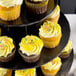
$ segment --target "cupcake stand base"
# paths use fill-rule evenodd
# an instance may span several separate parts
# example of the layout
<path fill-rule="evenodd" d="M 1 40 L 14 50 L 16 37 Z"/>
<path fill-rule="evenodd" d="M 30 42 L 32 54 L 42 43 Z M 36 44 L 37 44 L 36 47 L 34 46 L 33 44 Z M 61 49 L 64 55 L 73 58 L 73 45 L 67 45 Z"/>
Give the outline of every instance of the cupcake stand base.
<path fill-rule="evenodd" d="M 49 61 L 53 60 L 55 58 L 60 55 L 63 49 L 66 45 L 69 39 L 70 35 L 70 29 L 69 24 L 66 18 L 63 14 L 62 12 L 60 15 L 59 24 L 61 25 L 62 31 L 62 38 L 59 45 L 55 48 L 51 49 L 43 48 L 43 49 L 40 56 L 40 60 L 38 62 L 29 64 L 29 63 L 24 62 L 24 61 L 19 54 L 18 51 L 19 46 L 18 45 L 22 37 L 26 36 L 27 35 L 34 35 L 38 36 L 40 26 L 42 23 L 35 24 L 31 26 L 19 27 L 6 27 L 2 28 L 2 35 L 4 36 L 5 35 L 13 38 L 15 42 L 16 46 L 16 54 L 14 60 L 10 62 L 6 63 L 1 63 L 0 61 L 0 67 L 2 67 L 15 70 L 32 68 L 34 67 L 38 67 L 48 62 Z"/>

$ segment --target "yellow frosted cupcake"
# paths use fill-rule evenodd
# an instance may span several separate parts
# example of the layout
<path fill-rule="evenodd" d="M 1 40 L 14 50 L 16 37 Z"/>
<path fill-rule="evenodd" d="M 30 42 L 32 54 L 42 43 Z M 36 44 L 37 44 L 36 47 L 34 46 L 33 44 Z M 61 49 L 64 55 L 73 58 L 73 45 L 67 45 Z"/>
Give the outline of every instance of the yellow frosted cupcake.
<path fill-rule="evenodd" d="M 68 58 L 69 57 L 73 47 L 72 44 L 73 43 L 69 40 L 67 44 L 63 50 L 60 56 L 62 58 Z"/>
<path fill-rule="evenodd" d="M 24 0 L 0 0 L 0 17 L 2 20 L 9 21 L 17 19 L 20 15 L 21 5 L 23 1 Z"/>
<path fill-rule="evenodd" d="M 0 76 L 12 76 L 12 70 L 4 69 L 5 68 L 0 68 Z"/>
<path fill-rule="evenodd" d="M 43 40 L 44 44 L 45 47 L 50 48 L 56 48 L 54 47 L 58 46 L 59 43 L 61 39 L 62 35 L 61 28 L 59 24 L 54 23 L 50 21 L 46 21 L 46 23 L 45 21 L 39 30 L 39 35 L 42 40 Z"/>
<path fill-rule="evenodd" d="M 45 13 L 47 11 L 47 7 L 48 3 L 49 0 L 25 0 L 25 1 L 27 8 L 30 13 L 41 14 Z"/>
<path fill-rule="evenodd" d="M 36 69 L 34 68 L 30 69 L 22 70 L 16 70 L 15 72 L 15 76 L 36 76 Z"/>
<path fill-rule="evenodd" d="M 1 36 L 0 39 L 0 62 L 6 62 L 10 61 L 14 58 L 15 52 L 15 47 L 13 41 L 13 39 L 9 37 L 5 36 Z"/>
<path fill-rule="evenodd" d="M 20 47 L 19 52 L 20 54 L 26 62 L 35 62 L 39 60 L 41 51 L 42 51 L 43 45 L 43 41 L 39 38 L 36 36 L 30 35 L 32 36 L 27 35 L 26 37 L 22 38 L 21 42 L 19 44 Z"/>
<path fill-rule="evenodd" d="M 60 15 L 60 8 L 58 4 L 57 6 L 53 12 L 51 15 L 50 13 L 50 16 L 45 20 L 47 20 L 58 23 L 58 22 Z"/>
<path fill-rule="evenodd" d="M 60 69 L 62 64 L 61 61 L 62 60 L 58 57 L 48 63 L 44 65 L 41 66 L 42 71 L 45 76 L 55 76 Z"/>

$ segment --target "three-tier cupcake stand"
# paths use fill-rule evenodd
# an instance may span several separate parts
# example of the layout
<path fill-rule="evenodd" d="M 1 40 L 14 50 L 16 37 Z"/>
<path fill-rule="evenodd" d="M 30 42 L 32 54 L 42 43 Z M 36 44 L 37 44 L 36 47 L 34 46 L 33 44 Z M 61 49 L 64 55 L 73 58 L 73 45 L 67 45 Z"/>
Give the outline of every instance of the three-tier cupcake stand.
<path fill-rule="evenodd" d="M 21 15 L 17 20 L 13 21 L 8 21 L 8 22 L 0 20 L 0 26 L 2 30 L 1 35 L 6 36 L 12 37 L 14 39 L 16 47 L 16 54 L 14 60 L 13 60 L 10 62 L 4 63 L 0 62 L 0 67 L 14 70 L 20 70 L 32 68 L 37 68 L 37 72 L 38 76 L 43 76 L 43 75 L 39 67 L 44 64 L 52 60 L 61 54 L 62 51 L 66 45 L 69 39 L 70 35 L 70 27 L 68 22 L 66 18 L 62 12 L 60 14 L 59 24 L 61 25 L 62 31 L 62 38 L 59 45 L 55 48 L 51 49 L 43 48 L 42 52 L 41 53 L 39 61 L 38 61 L 34 63 L 28 63 L 24 61 L 21 57 L 18 52 L 19 45 L 18 45 L 22 37 L 26 36 L 27 35 L 34 35 L 38 36 L 40 26 L 45 19 L 53 12 L 56 7 L 58 3 L 58 0 L 49 0 L 48 8 L 47 12 L 41 15 L 33 15 L 28 13 L 26 7 L 24 3 L 22 6 Z M 61 74 L 65 74 L 69 71 L 73 61 L 73 49 L 72 52 L 69 58 L 62 60 L 62 64 L 63 63 L 61 68 L 57 75 L 57 76 L 61 76 Z M 13 75 L 14 76 L 14 72 Z"/>

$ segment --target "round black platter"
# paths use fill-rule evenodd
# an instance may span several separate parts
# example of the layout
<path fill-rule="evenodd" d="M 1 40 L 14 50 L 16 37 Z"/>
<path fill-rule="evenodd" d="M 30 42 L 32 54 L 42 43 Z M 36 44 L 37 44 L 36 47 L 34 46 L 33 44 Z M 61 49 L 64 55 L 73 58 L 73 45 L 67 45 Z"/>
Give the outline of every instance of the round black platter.
<path fill-rule="evenodd" d="M 6 63 L 1 63 L 0 61 L 0 67 L 4 67 L 5 68 L 17 70 L 22 69 L 26 69 L 34 67 L 39 67 L 39 66 L 44 64 L 48 62 L 49 61 L 50 61 L 56 57 L 60 55 L 63 49 L 67 43 L 69 39 L 70 35 L 70 29 L 69 24 L 66 18 L 63 13 L 60 13 L 59 25 L 60 23 L 62 30 L 62 38 L 59 45 L 55 48 L 51 49 L 43 48 L 43 49 L 40 56 L 40 60 L 39 61 L 35 63 L 30 63 L 32 64 L 24 62 L 24 59 L 23 61 L 21 57 L 18 53 L 18 45 L 21 40 L 21 38 L 27 35 L 27 34 L 32 35 L 30 34 L 38 36 L 39 28 L 42 23 L 41 23 L 34 25 L 26 27 L 21 27 L 7 28 L 3 28 L 2 31 L 3 29 L 2 34 L 3 35 L 9 36 L 13 38 L 16 44 L 16 49 L 17 47 L 16 52 L 16 54 L 14 60 L 10 62 Z"/>
<path fill-rule="evenodd" d="M 60 70 L 57 74 L 56 76 L 67 76 L 68 73 L 70 69 L 73 62 L 73 60 L 74 54 L 73 49 L 69 57 L 65 59 L 62 59 L 62 66 Z M 38 68 L 37 69 L 37 76 L 44 76 L 42 72 L 40 67 Z"/>
<path fill-rule="evenodd" d="M 39 15 L 35 14 L 31 14 L 30 12 L 27 12 L 27 9 L 25 5 L 25 1 L 22 6 L 21 13 L 20 17 L 16 20 L 12 21 L 4 21 L 0 19 L 0 26 L 4 27 L 2 26 L 7 27 L 21 27 L 31 25 L 38 23 L 42 21 L 50 15 L 54 10 L 58 3 L 58 0 L 49 0 L 47 12 L 43 14 Z"/>

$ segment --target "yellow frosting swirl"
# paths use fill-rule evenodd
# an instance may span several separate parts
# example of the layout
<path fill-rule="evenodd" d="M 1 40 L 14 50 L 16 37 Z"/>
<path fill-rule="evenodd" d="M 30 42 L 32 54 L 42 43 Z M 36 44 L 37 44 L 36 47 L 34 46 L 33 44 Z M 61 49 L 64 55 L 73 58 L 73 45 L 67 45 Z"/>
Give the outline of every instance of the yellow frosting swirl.
<path fill-rule="evenodd" d="M 0 5 L 4 7 L 8 7 L 6 8 L 11 7 L 17 5 L 21 5 L 23 1 L 24 0 L 0 0 Z"/>
<path fill-rule="evenodd" d="M 61 28 L 59 24 L 54 23 L 50 21 L 48 21 L 44 22 L 44 23 L 39 30 L 39 34 L 44 37 L 47 38 L 54 37 L 60 34 L 61 32 Z"/>
<path fill-rule="evenodd" d="M 57 58 L 56 58 L 53 60 L 44 65 L 40 66 L 43 67 L 45 68 L 43 69 L 51 70 L 49 71 L 54 70 L 56 69 L 62 65 L 61 60 L 58 56 Z"/>
<path fill-rule="evenodd" d="M 22 70 L 16 70 L 15 72 L 15 76 L 35 76 L 36 72 L 36 69 L 34 68 L 30 69 Z"/>
<path fill-rule="evenodd" d="M 72 44 L 73 43 L 69 40 L 66 46 L 62 52 L 62 54 L 70 53 L 68 52 L 73 48 Z"/>
<path fill-rule="evenodd" d="M 13 40 L 10 38 L 6 36 L 1 36 L 0 39 L 0 57 L 3 57 L 1 56 L 5 57 L 9 56 L 7 55 L 11 53 L 14 48 Z"/>
<path fill-rule="evenodd" d="M 36 55 L 40 54 L 41 51 L 43 46 L 43 41 L 39 38 L 35 36 L 31 35 L 32 36 L 27 35 L 26 37 L 22 38 L 22 39 L 19 45 L 20 45 L 20 50 L 21 50 L 23 54 L 25 54 L 29 56 L 30 55 Z"/>
<path fill-rule="evenodd" d="M 7 69 L 0 68 L 0 76 L 4 76 L 7 72 Z"/>
<path fill-rule="evenodd" d="M 60 8 L 58 4 L 57 6 L 53 12 L 48 18 L 53 18 L 60 14 Z"/>

